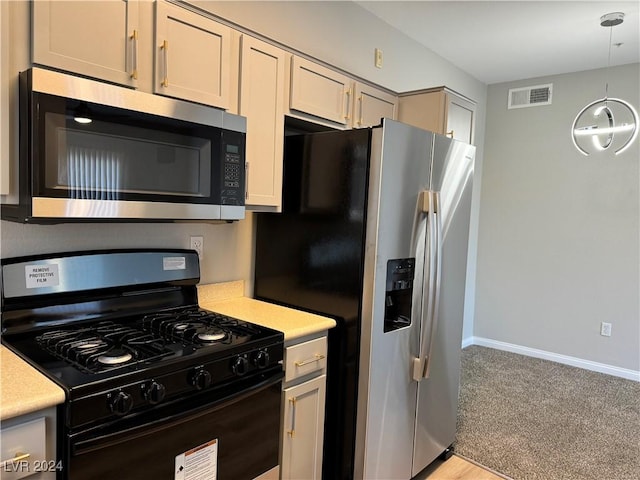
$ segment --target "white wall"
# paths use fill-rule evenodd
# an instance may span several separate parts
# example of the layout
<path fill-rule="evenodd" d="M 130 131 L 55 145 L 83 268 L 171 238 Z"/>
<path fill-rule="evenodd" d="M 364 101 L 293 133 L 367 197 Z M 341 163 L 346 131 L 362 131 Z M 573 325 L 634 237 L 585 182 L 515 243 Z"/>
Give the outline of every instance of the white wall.
<path fill-rule="evenodd" d="M 570 138 L 570 130 L 575 116 L 584 105 L 603 96 L 606 73 L 604 69 L 489 86 L 483 181 L 481 199 L 474 335 L 480 338 L 576 358 L 633 371 L 640 371 L 640 156 L 638 143 L 618 157 L 610 153 L 586 157 L 575 151 Z M 640 64 L 609 69 L 609 94 L 640 106 Z M 553 82 L 553 105 L 507 110 L 508 88 Z M 599 336 L 601 321 L 612 323 L 612 337 Z"/>

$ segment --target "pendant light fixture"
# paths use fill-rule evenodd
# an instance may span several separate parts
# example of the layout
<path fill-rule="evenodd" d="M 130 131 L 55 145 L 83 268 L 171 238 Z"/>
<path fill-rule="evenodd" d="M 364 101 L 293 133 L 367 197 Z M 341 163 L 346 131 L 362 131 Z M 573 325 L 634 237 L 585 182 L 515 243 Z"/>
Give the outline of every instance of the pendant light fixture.
<path fill-rule="evenodd" d="M 622 23 L 624 19 L 624 12 L 615 12 L 604 15 L 600 18 L 600 25 L 610 29 L 608 62 L 607 67 L 607 77 L 605 85 L 605 96 L 586 105 L 576 116 L 573 123 L 571 133 L 573 144 L 579 152 L 586 156 L 599 151 L 605 151 L 611 148 L 617 155 L 629 148 L 638 136 L 638 130 L 639 120 L 637 110 L 628 102 L 618 98 L 609 98 L 608 93 L 608 76 L 611 56 L 612 36 L 613 27 Z"/>

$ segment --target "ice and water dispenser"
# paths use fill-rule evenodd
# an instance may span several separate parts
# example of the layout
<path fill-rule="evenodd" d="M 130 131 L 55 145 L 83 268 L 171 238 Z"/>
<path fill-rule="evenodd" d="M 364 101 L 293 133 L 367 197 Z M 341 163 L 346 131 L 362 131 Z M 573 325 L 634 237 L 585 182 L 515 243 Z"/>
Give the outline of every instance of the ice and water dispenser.
<path fill-rule="evenodd" d="M 384 332 L 390 332 L 411 325 L 411 314 L 415 264 L 415 258 L 407 258 L 405 259 L 392 259 L 387 262 L 385 305 Z"/>

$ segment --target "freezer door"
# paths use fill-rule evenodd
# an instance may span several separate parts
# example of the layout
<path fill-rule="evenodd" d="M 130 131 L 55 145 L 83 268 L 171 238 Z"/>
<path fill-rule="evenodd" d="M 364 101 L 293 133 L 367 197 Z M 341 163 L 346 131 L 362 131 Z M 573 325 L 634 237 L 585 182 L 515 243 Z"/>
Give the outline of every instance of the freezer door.
<path fill-rule="evenodd" d="M 434 292 L 435 312 L 432 340 L 427 354 L 429 363 L 426 368 L 428 376 L 417 383 L 418 390 L 412 475 L 414 477 L 455 441 L 460 369 L 460 356 L 465 294 L 466 273 L 473 170 L 475 147 L 436 134 L 434 141 L 434 153 L 430 189 L 439 195 L 437 213 L 440 227 L 437 253 L 440 270 L 438 289 Z"/>
<path fill-rule="evenodd" d="M 417 392 L 418 383 L 413 379 L 413 358 L 418 355 L 420 326 L 422 313 L 422 281 L 425 252 L 426 218 L 421 208 L 422 192 L 429 188 L 433 137 L 432 133 L 385 119 L 382 128 L 374 128 L 372 136 L 366 231 L 357 424 L 356 452 L 354 478 L 379 479 L 410 479 L 411 473 Z"/>

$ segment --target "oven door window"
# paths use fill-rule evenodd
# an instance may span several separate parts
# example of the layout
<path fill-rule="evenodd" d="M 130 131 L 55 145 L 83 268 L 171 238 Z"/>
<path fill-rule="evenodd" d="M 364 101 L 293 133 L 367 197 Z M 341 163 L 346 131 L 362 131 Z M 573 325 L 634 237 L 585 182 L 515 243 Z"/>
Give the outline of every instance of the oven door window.
<path fill-rule="evenodd" d="M 52 197 L 109 200 L 148 200 L 195 203 L 215 203 L 216 193 L 212 179 L 215 170 L 214 157 L 219 154 L 221 130 L 173 119 L 46 95 L 37 93 L 38 115 L 38 130 L 35 160 L 39 163 L 37 186 L 40 190 L 39 195 Z"/>

